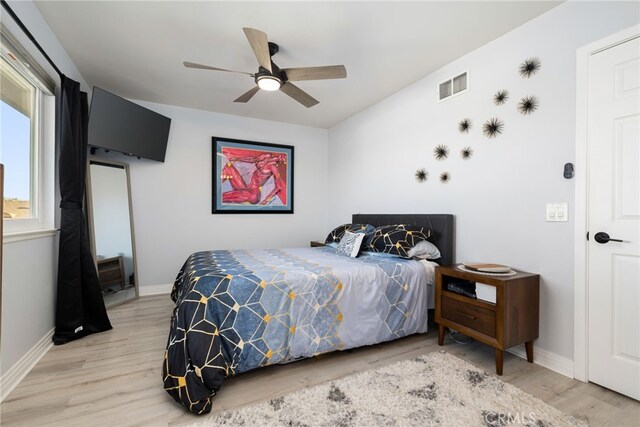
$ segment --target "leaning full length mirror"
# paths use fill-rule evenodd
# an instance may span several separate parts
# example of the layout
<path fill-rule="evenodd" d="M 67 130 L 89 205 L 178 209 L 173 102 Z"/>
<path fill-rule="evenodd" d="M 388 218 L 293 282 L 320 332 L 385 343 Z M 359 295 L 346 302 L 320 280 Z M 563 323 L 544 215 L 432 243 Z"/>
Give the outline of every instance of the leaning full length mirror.
<path fill-rule="evenodd" d="M 90 234 L 92 247 L 102 292 L 106 306 L 111 307 L 135 299 L 138 295 L 135 251 L 128 165 L 123 163 L 94 159 L 90 159 L 87 192 Z"/>

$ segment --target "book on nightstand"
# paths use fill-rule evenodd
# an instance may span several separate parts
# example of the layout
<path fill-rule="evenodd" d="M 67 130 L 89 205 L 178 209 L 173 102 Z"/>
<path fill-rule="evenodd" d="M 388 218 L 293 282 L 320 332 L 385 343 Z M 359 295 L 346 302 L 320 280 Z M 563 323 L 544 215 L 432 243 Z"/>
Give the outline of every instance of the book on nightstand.
<path fill-rule="evenodd" d="M 450 282 L 446 284 L 446 290 L 472 298 L 476 299 L 476 285 L 474 282 L 464 281 L 456 281 L 454 282 Z"/>

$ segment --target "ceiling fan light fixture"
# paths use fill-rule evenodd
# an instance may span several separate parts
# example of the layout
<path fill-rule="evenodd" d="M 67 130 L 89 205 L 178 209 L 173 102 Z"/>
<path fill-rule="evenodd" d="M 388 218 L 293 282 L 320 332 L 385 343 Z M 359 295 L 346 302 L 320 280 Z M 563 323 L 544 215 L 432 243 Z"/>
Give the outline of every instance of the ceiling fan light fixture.
<path fill-rule="evenodd" d="M 279 90 L 283 82 L 278 78 L 274 76 L 268 75 L 264 75 L 256 77 L 256 82 L 260 89 L 267 91 L 274 91 Z"/>
<path fill-rule="evenodd" d="M 245 27 L 243 31 L 259 64 L 258 70 L 256 74 L 240 71 L 235 71 L 186 61 L 182 64 L 188 68 L 237 73 L 248 75 L 254 78 L 255 85 L 232 102 L 247 103 L 257 93 L 261 90 L 270 91 L 281 91 L 288 96 L 305 107 L 310 108 L 316 105 L 320 102 L 298 87 L 291 83 L 293 81 L 335 79 L 347 78 L 345 65 L 337 65 L 280 69 L 271 59 L 279 50 L 279 46 L 273 42 L 269 42 L 266 33 L 256 29 Z"/>

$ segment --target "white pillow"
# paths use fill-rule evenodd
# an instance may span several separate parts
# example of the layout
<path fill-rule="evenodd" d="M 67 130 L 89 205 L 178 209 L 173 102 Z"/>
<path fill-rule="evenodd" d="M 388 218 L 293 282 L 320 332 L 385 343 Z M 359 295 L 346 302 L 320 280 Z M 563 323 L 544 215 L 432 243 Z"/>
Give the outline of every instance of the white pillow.
<path fill-rule="evenodd" d="M 419 242 L 412 248 L 407 253 L 410 258 L 416 257 L 424 259 L 436 259 L 441 257 L 440 252 L 436 246 L 425 240 Z"/>
<path fill-rule="evenodd" d="M 364 233 L 353 233 L 349 231 L 345 231 L 345 233 L 340 240 L 336 249 L 336 253 L 342 255 L 348 256 L 353 258 L 357 257 L 364 239 L 365 235 Z"/>

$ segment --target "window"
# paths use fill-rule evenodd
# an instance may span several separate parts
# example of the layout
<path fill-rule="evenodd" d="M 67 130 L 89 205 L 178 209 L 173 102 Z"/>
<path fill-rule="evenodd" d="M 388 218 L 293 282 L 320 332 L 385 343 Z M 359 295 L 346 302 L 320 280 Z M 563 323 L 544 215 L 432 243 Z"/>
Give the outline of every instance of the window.
<path fill-rule="evenodd" d="M 458 75 L 439 84 L 438 101 L 443 101 L 457 94 L 465 92 L 468 88 L 468 71 Z"/>
<path fill-rule="evenodd" d="M 38 110 L 37 106 L 39 95 L 37 88 L 12 68 L 5 59 L 0 59 L 0 91 L 1 95 L 0 110 L 0 162 L 6 165 L 5 179 L 3 219 L 13 219 L 38 218 L 37 196 L 37 168 L 33 167 L 37 161 L 38 147 L 36 133 L 38 126 Z"/>
<path fill-rule="evenodd" d="M 52 92 L 49 88 L 51 81 L 46 77 L 40 79 L 41 72 L 39 66 L 17 43 L 3 26 L 1 27 L 2 43 L 0 49 L 0 161 L 5 167 L 3 219 L 6 234 L 52 228 L 53 206 L 53 162 L 54 158 L 53 111 L 54 106 Z"/>

